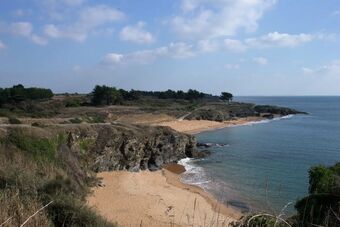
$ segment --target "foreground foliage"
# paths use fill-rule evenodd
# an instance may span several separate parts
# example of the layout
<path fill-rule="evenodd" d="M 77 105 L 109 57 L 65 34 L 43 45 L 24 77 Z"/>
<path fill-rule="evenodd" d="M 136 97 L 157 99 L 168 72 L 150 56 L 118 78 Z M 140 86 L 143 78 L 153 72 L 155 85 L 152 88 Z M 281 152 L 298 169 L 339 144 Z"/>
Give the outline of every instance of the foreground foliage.
<path fill-rule="evenodd" d="M 298 214 L 296 218 L 297 220 L 297 226 L 340 226 L 340 162 L 335 165 L 330 167 L 321 166 L 323 165 L 312 167 L 309 172 L 309 195 L 302 199 L 297 202 L 295 206 L 297 210 Z"/>
<path fill-rule="evenodd" d="M 66 136 L 61 134 L 54 138 L 48 138 L 38 137 L 23 133 L 18 129 L 13 129 L 7 136 L 1 139 L 0 148 L 0 224 L 8 220 L 7 226 L 19 226 L 29 217 L 45 205 L 49 204 L 48 206 L 28 221 L 27 226 L 115 226 L 107 222 L 100 217 L 92 210 L 85 205 L 85 197 L 88 192 L 88 188 L 92 185 L 95 180 L 89 173 L 85 166 L 81 162 L 81 158 L 72 156 L 72 154 L 67 153 Z"/>

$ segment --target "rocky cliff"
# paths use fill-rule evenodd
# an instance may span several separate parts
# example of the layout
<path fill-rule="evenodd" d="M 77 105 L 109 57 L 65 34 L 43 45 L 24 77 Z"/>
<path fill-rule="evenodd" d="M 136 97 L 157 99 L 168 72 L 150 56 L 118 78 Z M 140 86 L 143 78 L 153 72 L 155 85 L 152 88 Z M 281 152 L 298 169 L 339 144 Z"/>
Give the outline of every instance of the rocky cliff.
<path fill-rule="evenodd" d="M 184 118 L 187 120 L 205 120 L 218 121 L 220 122 L 233 119 L 233 118 L 237 118 L 257 116 L 265 116 L 278 115 L 285 116 L 291 114 L 305 114 L 307 113 L 293 109 L 284 107 L 265 105 L 257 105 L 249 103 L 243 103 L 233 102 L 229 104 L 223 103 L 211 103 L 202 107 L 196 109 Z"/>
<path fill-rule="evenodd" d="M 192 157 L 197 154 L 195 137 L 177 132 L 167 127 L 157 127 L 123 124 L 78 124 L 76 125 L 57 125 L 42 127 L 9 127 L 6 131 L 18 130 L 27 135 L 37 137 L 55 138 L 59 136 L 59 141 L 63 141 L 59 145 L 59 151 L 56 153 L 69 157 L 67 153 L 72 152 L 72 157 L 77 157 L 80 161 L 82 166 L 97 172 L 103 171 L 120 170 L 138 171 L 147 169 L 152 170 L 160 169 L 165 164 L 175 162 L 186 157 Z"/>

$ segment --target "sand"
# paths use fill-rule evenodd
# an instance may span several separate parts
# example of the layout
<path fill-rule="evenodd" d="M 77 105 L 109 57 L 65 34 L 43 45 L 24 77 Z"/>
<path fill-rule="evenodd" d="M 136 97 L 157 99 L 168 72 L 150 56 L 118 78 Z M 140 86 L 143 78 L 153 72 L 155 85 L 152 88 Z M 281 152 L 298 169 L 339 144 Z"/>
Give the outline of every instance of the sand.
<path fill-rule="evenodd" d="M 102 178 L 103 187 L 98 187 L 94 188 L 93 192 L 87 199 L 89 205 L 95 208 L 99 213 L 110 221 L 117 222 L 119 226 L 146 226 L 151 227 L 174 226 L 228 226 L 229 223 L 235 221 L 242 215 L 232 208 L 223 205 L 219 203 L 209 194 L 198 187 L 184 184 L 180 181 L 180 175 L 174 173 L 165 169 L 153 172 L 147 171 L 136 172 L 119 171 L 98 173 L 98 177 Z M 171 166 L 169 169 L 175 172 L 181 172 L 183 168 Z"/>
<path fill-rule="evenodd" d="M 192 134 L 196 134 L 205 131 L 213 130 L 232 126 L 245 124 L 250 122 L 254 122 L 258 121 L 263 120 L 265 119 L 261 117 L 248 117 L 244 118 L 240 118 L 235 120 L 231 120 L 222 122 L 211 121 L 207 120 L 176 120 L 158 123 L 153 125 L 167 126 L 177 131 Z"/>
<path fill-rule="evenodd" d="M 147 171 L 136 172 L 118 171 L 98 173 L 98 177 L 102 179 L 103 187 L 97 187 L 93 189 L 93 193 L 87 199 L 89 205 L 94 208 L 103 216 L 112 222 L 117 222 L 119 226 L 144 226 L 151 227 L 174 226 L 228 226 L 229 223 L 237 221 L 242 215 L 240 212 L 232 207 L 227 207 L 216 200 L 213 196 L 196 186 L 184 184 L 180 180 L 180 174 L 185 171 L 185 167 L 175 164 L 165 166 L 165 169 L 153 172 Z M 263 117 L 248 117 L 230 121 L 220 122 L 201 120 L 174 120 L 159 122 L 152 124 L 170 127 L 177 131 L 192 134 L 227 127 L 263 120 Z"/>

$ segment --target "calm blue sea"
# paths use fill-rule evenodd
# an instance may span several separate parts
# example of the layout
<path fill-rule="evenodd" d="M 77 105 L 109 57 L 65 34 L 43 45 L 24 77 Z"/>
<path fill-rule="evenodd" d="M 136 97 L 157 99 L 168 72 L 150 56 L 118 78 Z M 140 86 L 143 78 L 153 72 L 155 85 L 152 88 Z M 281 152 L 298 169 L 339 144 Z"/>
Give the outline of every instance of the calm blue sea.
<path fill-rule="evenodd" d="M 197 135 L 198 142 L 206 143 L 225 144 L 225 146 L 215 146 L 210 149 L 214 152 L 211 156 L 203 160 L 193 161 L 183 160 L 189 171 L 183 175 L 183 181 L 201 186 L 226 204 L 239 207 L 243 210 L 263 210 L 277 212 L 281 210 L 286 204 L 306 195 L 308 188 L 308 171 L 311 166 L 320 164 L 332 165 L 340 160 L 340 97 L 236 97 L 236 101 L 285 106 L 308 112 L 310 115 L 299 115 L 253 124 L 228 128 L 202 133 Z M 288 213 L 294 212 L 293 203 L 288 209 Z"/>

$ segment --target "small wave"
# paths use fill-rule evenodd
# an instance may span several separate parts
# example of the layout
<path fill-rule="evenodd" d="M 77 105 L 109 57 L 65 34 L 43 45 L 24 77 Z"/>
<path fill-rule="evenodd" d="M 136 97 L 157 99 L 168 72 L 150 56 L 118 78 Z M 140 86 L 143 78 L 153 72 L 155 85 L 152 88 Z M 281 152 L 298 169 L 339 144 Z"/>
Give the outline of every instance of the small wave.
<path fill-rule="evenodd" d="M 280 120 L 292 118 L 294 115 L 292 114 L 290 115 L 288 115 L 280 117 L 276 117 L 272 119 L 268 119 L 257 121 L 252 121 L 242 124 L 232 126 L 230 127 L 246 126 L 250 126 L 254 125 L 259 124 L 269 123 L 273 121 L 278 121 Z"/>
<path fill-rule="evenodd" d="M 186 170 L 187 171 L 183 173 L 181 178 L 182 182 L 187 184 L 194 185 L 200 185 L 203 189 L 205 188 L 201 186 L 208 184 L 211 181 L 209 181 L 203 168 L 195 165 L 194 163 L 193 165 L 194 159 L 190 158 L 184 158 L 186 159 L 182 159 L 177 163 L 184 166 Z"/>

